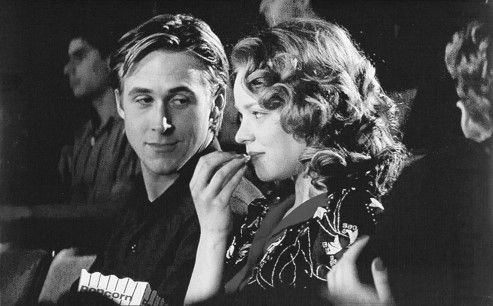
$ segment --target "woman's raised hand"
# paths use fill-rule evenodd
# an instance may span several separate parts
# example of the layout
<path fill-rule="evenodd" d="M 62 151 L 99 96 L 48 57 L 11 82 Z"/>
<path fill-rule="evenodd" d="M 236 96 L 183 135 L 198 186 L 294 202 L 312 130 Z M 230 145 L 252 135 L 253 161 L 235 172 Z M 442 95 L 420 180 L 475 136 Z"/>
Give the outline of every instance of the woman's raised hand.
<path fill-rule="evenodd" d="M 223 235 L 229 233 L 231 226 L 231 210 L 228 204 L 230 198 L 234 190 L 239 183 L 246 169 L 246 164 L 250 157 L 246 155 L 224 152 L 213 152 L 200 158 L 190 183 L 190 189 L 199 220 L 202 235 Z"/>
<path fill-rule="evenodd" d="M 197 250 L 196 260 L 185 299 L 184 304 L 192 304 L 206 301 L 217 294 L 222 289 L 222 278 L 224 266 L 224 259 L 226 252 L 226 239 L 232 227 L 231 210 L 228 203 L 234 190 L 239 183 L 246 169 L 246 162 L 250 160 L 248 156 L 224 152 L 214 152 L 202 157 L 198 163 L 190 183 L 191 192 L 200 224 L 201 232 Z"/>

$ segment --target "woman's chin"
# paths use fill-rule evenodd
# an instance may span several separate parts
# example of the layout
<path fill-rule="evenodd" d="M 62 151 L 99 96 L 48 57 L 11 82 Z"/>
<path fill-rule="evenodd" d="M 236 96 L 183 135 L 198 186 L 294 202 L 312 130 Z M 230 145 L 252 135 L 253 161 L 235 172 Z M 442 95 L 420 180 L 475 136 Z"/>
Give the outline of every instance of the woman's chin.
<path fill-rule="evenodd" d="M 269 182 L 277 180 L 278 179 L 271 174 L 265 171 L 255 169 L 255 172 L 257 176 L 259 179 L 260 180 L 264 182 Z"/>

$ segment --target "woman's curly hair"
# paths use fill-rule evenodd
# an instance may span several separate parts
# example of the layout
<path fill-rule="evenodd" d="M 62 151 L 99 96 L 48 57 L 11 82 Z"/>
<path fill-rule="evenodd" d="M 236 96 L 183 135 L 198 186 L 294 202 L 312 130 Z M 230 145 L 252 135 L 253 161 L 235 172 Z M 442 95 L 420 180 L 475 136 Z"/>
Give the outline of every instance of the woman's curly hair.
<path fill-rule="evenodd" d="M 281 125 L 286 132 L 306 141 L 307 148 L 300 158 L 301 162 L 307 166 L 315 187 L 325 187 L 329 190 L 361 183 L 366 185 L 377 196 L 385 194 L 400 172 L 407 153 L 401 141 L 397 123 L 397 106 L 383 91 L 375 75 L 375 68 L 353 42 L 346 30 L 339 26 L 319 19 L 306 19 L 300 18 L 281 23 L 255 37 L 245 38 L 236 45 L 232 53 L 232 62 L 236 75 L 240 68 L 246 68 L 243 84 L 253 93 L 259 97 L 259 104 L 266 109 L 281 109 Z"/>
<path fill-rule="evenodd" d="M 466 25 L 464 29 L 454 34 L 452 41 L 448 43 L 445 49 L 445 61 L 447 68 L 453 79 L 457 81 L 456 91 L 474 120 L 484 126 L 488 126 L 493 115 L 493 109 L 491 105 L 492 98 L 493 68 L 489 62 L 493 56 L 490 44 L 490 34 L 487 24 L 476 21 L 472 21 Z"/>

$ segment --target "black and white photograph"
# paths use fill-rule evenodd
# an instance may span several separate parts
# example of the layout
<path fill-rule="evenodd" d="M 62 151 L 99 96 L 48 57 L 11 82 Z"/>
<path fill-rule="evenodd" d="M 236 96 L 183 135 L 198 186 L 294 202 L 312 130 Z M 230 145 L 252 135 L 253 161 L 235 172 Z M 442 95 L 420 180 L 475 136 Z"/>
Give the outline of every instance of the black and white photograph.
<path fill-rule="evenodd" d="M 0 0 L 0 305 L 343 305 L 493 305 L 493 74 L 492 27 L 493 5 L 490 0 L 435 1 L 329 0 L 60 0 L 18 1 Z"/>

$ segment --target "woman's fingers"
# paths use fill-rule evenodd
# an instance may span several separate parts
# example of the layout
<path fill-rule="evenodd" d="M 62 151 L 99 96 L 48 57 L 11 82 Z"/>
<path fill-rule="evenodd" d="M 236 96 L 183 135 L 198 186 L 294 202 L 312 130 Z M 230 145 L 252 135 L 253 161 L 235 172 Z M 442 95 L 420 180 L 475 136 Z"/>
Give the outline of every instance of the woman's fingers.
<path fill-rule="evenodd" d="M 238 184 L 244 173 L 245 164 L 247 159 L 244 155 L 235 154 L 223 152 L 215 152 L 202 157 L 199 161 L 190 184 L 190 189 L 198 217 L 202 232 L 214 235 L 224 233 L 229 231 L 231 227 L 231 212 L 228 203 L 234 189 Z"/>
<path fill-rule="evenodd" d="M 247 159 L 245 156 L 241 156 L 232 159 L 224 164 L 214 173 L 212 178 L 209 183 L 208 187 L 212 194 L 219 194 L 221 191 L 228 183 L 235 174 L 246 164 Z"/>
<path fill-rule="evenodd" d="M 372 262 L 371 268 L 374 281 L 375 288 L 378 296 L 380 300 L 388 305 L 392 305 L 393 298 L 392 297 L 389 283 L 387 270 L 381 258 L 377 257 Z"/>
<path fill-rule="evenodd" d="M 229 179 L 223 187 L 219 194 L 221 198 L 229 200 L 233 192 L 238 185 L 242 178 L 246 170 L 246 164 L 243 164 L 241 168 L 239 168 L 237 172 Z"/>
<path fill-rule="evenodd" d="M 194 174 L 190 182 L 190 187 L 195 188 L 204 189 L 208 184 L 218 167 L 231 160 L 236 157 L 242 156 L 242 155 L 226 152 L 214 152 L 203 156 L 200 158 L 195 169 Z"/>

